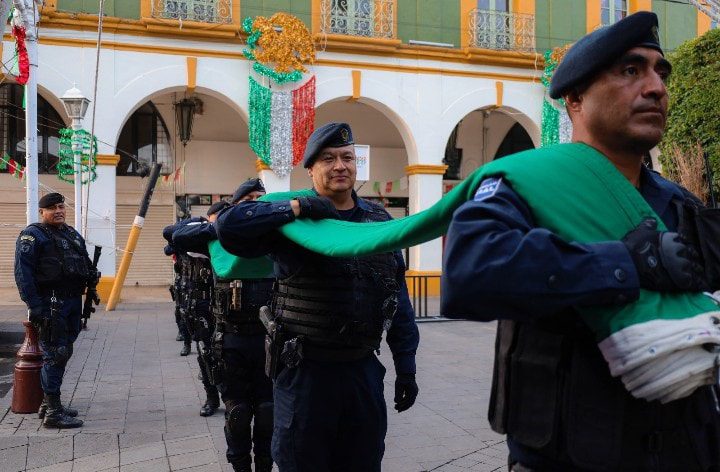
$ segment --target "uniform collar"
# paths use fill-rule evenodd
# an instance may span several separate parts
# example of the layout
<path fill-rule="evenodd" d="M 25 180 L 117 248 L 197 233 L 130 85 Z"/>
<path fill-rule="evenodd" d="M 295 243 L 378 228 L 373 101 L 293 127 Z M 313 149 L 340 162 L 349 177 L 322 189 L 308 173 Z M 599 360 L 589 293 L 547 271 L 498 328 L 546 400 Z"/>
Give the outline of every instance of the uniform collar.
<path fill-rule="evenodd" d="M 640 192 L 657 214 L 661 215 L 665 214 L 672 199 L 675 198 L 684 199 L 684 196 L 678 186 L 668 181 L 655 172 L 642 165 L 640 180 Z"/>

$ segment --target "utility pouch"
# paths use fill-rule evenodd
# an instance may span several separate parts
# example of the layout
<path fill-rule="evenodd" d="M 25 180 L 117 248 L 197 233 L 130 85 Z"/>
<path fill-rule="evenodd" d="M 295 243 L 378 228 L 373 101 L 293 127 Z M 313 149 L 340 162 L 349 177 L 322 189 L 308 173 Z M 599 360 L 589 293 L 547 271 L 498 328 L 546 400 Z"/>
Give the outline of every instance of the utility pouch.
<path fill-rule="evenodd" d="M 299 366 L 304 358 L 303 351 L 303 339 L 300 337 L 295 337 L 284 342 L 280 356 L 280 360 L 286 367 L 293 368 Z"/>
<path fill-rule="evenodd" d="M 242 290 L 242 280 L 233 280 L 230 284 L 230 309 L 234 311 L 240 311 L 242 306 L 241 302 Z"/>

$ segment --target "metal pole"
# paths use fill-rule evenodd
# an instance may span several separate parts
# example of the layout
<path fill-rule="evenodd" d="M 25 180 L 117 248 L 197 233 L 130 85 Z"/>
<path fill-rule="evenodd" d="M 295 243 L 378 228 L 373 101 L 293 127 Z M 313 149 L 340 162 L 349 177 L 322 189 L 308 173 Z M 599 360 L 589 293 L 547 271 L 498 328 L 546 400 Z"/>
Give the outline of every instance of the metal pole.
<path fill-rule="evenodd" d="M 38 165 L 37 142 L 37 83 L 38 53 L 36 29 L 34 24 L 27 28 L 26 44 L 28 53 L 30 69 L 28 81 L 25 86 L 26 114 L 25 118 L 26 148 L 26 170 L 25 174 L 26 182 L 26 220 L 28 225 L 37 222 L 39 218 L 38 201 Z"/>
<path fill-rule="evenodd" d="M 161 164 L 155 163 L 152 169 L 138 213 L 134 220 L 117 274 L 113 284 L 112 290 L 106 306 L 106 311 L 114 311 L 119 300 L 121 291 L 131 262 L 133 253 L 136 247 L 144 221 L 162 166 Z"/>
<path fill-rule="evenodd" d="M 77 231 L 81 231 L 82 225 L 82 173 L 81 171 L 82 147 L 78 140 L 78 136 L 77 131 L 82 128 L 81 119 L 72 119 L 72 126 L 73 131 L 72 140 L 72 149 L 74 160 L 74 226 Z"/>

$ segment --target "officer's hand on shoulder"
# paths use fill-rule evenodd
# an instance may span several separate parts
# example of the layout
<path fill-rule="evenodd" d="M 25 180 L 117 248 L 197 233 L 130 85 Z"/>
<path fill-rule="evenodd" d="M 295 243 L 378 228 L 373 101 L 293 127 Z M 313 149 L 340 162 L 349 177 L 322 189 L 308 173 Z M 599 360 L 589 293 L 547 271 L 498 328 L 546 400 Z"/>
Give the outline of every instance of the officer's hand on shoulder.
<path fill-rule="evenodd" d="M 656 291 L 672 292 L 683 291 L 701 291 L 705 289 L 704 272 L 698 252 L 680 234 L 673 232 L 662 232 L 657 230 L 657 220 L 648 218 L 623 237 L 622 241 L 628 250 L 638 273 L 641 288 Z"/>
<path fill-rule="evenodd" d="M 396 378 L 395 385 L 394 407 L 399 413 L 407 410 L 414 405 L 416 399 L 419 392 L 419 388 L 416 382 L 415 374 L 398 374 Z"/>
<path fill-rule="evenodd" d="M 300 218 L 309 218 L 314 220 L 321 219 L 339 219 L 339 215 L 333 203 L 329 198 L 321 196 L 304 196 L 295 198 L 299 206 L 299 211 L 296 216 Z"/>

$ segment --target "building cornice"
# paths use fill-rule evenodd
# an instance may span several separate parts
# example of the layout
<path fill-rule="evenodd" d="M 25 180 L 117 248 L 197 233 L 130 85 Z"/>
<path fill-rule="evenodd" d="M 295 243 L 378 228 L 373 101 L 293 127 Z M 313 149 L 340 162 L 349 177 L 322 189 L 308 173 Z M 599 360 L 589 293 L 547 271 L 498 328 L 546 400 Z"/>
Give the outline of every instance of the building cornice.
<path fill-rule="evenodd" d="M 405 167 L 405 171 L 407 176 L 414 175 L 444 175 L 448 166 L 446 165 L 439 165 L 419 164 L 414 165 L 409 165 Z"/>

